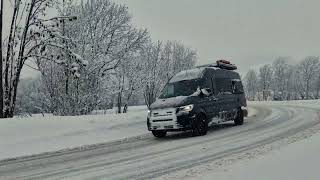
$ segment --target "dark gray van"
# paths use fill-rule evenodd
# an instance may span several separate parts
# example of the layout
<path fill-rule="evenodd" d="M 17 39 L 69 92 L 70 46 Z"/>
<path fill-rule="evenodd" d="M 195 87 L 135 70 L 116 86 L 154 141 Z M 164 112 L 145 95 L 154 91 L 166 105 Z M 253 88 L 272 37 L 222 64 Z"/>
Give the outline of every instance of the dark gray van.
<path fill-rule="evenodd" d="M 148 130 L 152 132 L 155 137 L 164 137 L 168 131 L 181 131 L 192 130 L 194 135 L 206 135 L 209 125 L 216 124 L 228 121 L 234 121 L 235 125 L 243 125 L 244 116 L 247 116 L 247 105 L 242 83 L 239 74 L 233 70 L 238 68 L 226 60 L 220 60 L 215 64 L 200 66 L 194 69 L 183 71 L 173 76 L 163 89 L 161 94 L 157 99 L 150 107 L 148 114 L 147 122 Z"/>

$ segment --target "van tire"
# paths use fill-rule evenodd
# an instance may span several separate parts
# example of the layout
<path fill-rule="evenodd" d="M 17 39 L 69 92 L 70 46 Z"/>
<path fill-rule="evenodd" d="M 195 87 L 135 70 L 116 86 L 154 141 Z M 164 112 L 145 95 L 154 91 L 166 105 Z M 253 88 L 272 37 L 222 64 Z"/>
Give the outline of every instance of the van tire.
<path fill-rule="evenodd" d="M 244 113 L 242 109 L 240 107 L 237 112 L 237 115 L 234 121 L 234 122 L 236 126 L 241 125 L 243 125 L 244 121 Z"/>
<path fill-rule="evenodd" d="M 195 123 L 193 123 L 192 132 L 193 136 L 203 136 L 207 134 L 208 128 L 208 121 L 205 115 L 201 114 L 197 115 L 197 116 L 193 122 Z"/>
<path fill-rule="evenodd" d="M 166 136 L 167 132 L 168 131 L 162 130 L 156 130 L 152 131 L 152 133 L 155 137 L 160 138 L 164 138 Z"/>

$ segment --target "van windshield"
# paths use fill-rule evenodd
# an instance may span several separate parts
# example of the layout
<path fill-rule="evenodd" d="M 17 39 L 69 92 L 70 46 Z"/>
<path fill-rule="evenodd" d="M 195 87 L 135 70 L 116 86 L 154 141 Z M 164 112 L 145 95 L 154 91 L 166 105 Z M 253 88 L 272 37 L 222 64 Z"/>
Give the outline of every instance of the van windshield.
<path fill-rule="evenodd" d="M 199 87 L 199 80 L 197 79 L 195 80 L 187 80 L 170 83 L 167 84 L 159 97 L 160 99 L 164 99 L 169 98 L 180 96 L 189 96 L 196 92 L 198 87 Z"/>

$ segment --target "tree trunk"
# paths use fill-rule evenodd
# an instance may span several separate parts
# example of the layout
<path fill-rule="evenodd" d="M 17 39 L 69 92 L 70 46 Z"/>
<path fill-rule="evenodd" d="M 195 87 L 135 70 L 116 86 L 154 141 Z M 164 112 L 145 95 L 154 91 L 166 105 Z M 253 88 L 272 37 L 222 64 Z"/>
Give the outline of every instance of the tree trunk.
<path fill-rule="evenodd" d="M 10 71 L 11 75 L 13 70 L 13 63 L 12 50 L 15 33 L 14 34 L 15 26 L 15 22 L 17 18 L 19 8 L 20 4 L 15 1 L 14 4 L 14 8 L 12 17 L 11 22 L 9 35 L 8 39 L 6 59 L 5 58 L 4 79 L 4 102 L 3 102 L 5 106 L 3 114 L 4 118 L 6 118 L 9 110 L 10 104 L 11 95 L 10 91 L 11 85 L 9 82 L 10 79 L 11 81 L 12 75 L 10 77 L 9 76 L 9 68 L 11 68 L 11 73 Z"/>
<path fill-rule="evenodd" d="M 5 77 L 5 86 L 6 90 L 5 94 L 7 99 L 5 105 L 6 103 L 6 106 L 4 114 L 4 118 L 9 118 L 13 117 L 17 93 L 17 90 L 20 77 L 21 71 L 23 67 L 24 63 L 25 60 L 23 56 L 24 56 L 25 47 L 27 34 L 29 29 L 29 25 L 33 10 L 35 4 L 34 0 L 30 3 L 30 8 L 26 17 L 26 19 L 24 29 L 21 37 L 21 41 L 19 49 L 19 53 L 17 58 L 15 62 L 16 62 L 16 65 L 14 69 L 15 73 L 14 72 L 14 77 Z M 15 4 L 15 8 L 14 13 L 15 14 L 20 4 Z M 12 31 L 14 27 L 14 19 L 13 19 L 10 32 L 11 31 Z M 12 57 L 9 52 L 9 54 L 10 58 L 6 57 L 8 64 L 9 59 L 15 57 Z M 12 86 L 9 87 L 9 86 L 8 82 L 12 82 Z M 9 40 L 8 44 L 12 44 L 13 42 L 10 42 L 10 38 L 9 36 Z M 10 66 L 13 67 L 13 62 L 12 60 Z M 9 65 L 6 65 L 6 69 L 9 68 Z M 7 72 L 4 74 L 7 76 Z M 11 41 L 13 41 L 13 39 L 11 39 Z M 8 48 L 9 50 L 10 52 L 10 48 Z"/>
<path fill-rule="evenodd" d="M 117 104 L 117 110 L 118 108 L 117 113 L 121 114 L 119 113 L 121 113 L 122 99 L 122 93 L 120 92 L 118 93 Z"/>
<path fill-rule="evenodd" d="M 123 109 L 123 113 L 127 113 L 128 108 L 128 104 L 125 104 Z"/>
<path fill-rule="evenodd" d="M 126 103 L 124 106 L 123 111 L 123 113 L 127 113 L 128 108 L 128 104 L 131 97 L 133 93 L 133 88 L 132 88 L 127 98 Z"/>
<path fill-rule="evenodd" d="M 307 80 L 306 85 L 306 99 L 309 99 L 309 80 Z"/>
<path fill-rule="evenodd" d="M 2 77 L 3 73 L 3 67 L 2 50 L 2 26 L 3 22 L 2 24 L 3 14 L 3 0 L 1 0 L 0 18 L 0 118 L 3 118 L 3 75 Z"/>

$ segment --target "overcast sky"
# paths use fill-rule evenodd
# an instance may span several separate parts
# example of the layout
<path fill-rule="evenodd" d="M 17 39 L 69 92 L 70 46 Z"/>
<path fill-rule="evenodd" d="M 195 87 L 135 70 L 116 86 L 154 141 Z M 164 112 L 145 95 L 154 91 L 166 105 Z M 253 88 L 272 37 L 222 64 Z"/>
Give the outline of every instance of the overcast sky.
<path fill-rule="evenodd" d="M 154 41 L 159 40 L 178 40 L 191 47 L 197 50 L 199 58 L 198 64 L 203 64 L 213 62 L 218 59 L 229 59 L 239 66 L 239 71 L 243 73 L 250 68 L 257 68 L 259 65 L 271 62 L 278 56 L 291 56 L 294 60 L 298 60 L 307 55 L 320 55 L 320 0 L 113 0 L 127 5 L 137 27 L 144 27 L 148 29 Z"/>
<path fill-rule="evenodd" d="M 154 40 L 179 40 L 198 51 L 199 59 L 199 64 L 209 63 L 221 58 L 230 59 L 239 66 L 241 72 L 246 72 L 250 67 L 254 68 L 262 64 L 270 62 L 278 56 L 291 56 L 296 60 L 308 55 L 320 55 L 320 0 L 114 0 L 127 5 L 135 23 L 139 26 L 148 28 Z"/>

